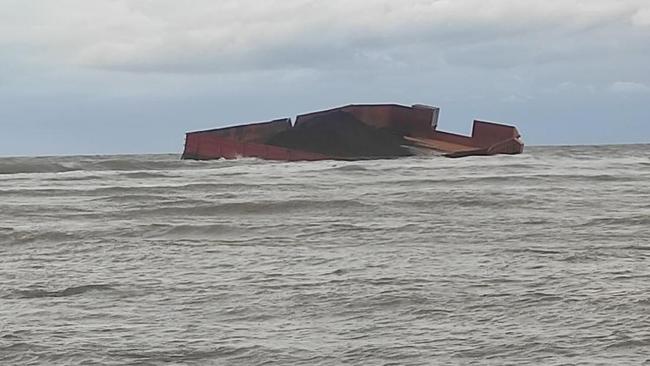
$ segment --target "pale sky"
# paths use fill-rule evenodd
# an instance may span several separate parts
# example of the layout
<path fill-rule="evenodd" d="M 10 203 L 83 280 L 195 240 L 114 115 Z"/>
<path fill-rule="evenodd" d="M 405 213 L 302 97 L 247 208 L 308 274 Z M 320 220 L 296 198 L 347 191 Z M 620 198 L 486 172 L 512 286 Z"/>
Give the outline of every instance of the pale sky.
<path fill-rule="evenodd" d="M 279 118 L 350 103 L 423 103 L 441 107 L 440 129 L 468 134 L 474 117 L 517 125 L 528 145 L 650 142 L 650 0 L 635 0 L 205 0 L 0 0 L 0 155 L 20 155 L 181 152 L 185 131 Z"/>

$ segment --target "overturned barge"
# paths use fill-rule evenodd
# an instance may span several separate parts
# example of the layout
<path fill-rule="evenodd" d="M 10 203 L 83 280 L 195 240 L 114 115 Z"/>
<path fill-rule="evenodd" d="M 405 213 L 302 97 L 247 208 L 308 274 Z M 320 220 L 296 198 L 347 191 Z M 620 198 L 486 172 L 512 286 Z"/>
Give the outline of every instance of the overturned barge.
<path fill-rule="evenodd" d="M 325 160 L 329 159 L 344 160 L 377 159 L 430 154 L 455 158 L 468 156 L 522 153 L 524 146 L 516 127 L 490 122 L 475 120 L 471 137 L 437 130 L 439 108 L 422 105 L 407 106 L 390 104 L 377 105 L 349 105 L 328 110 L 299 115 L 294 125 L 289 118 L 257 123 L 187 133 L 183 159 L 205 160 L 222 158 L 231 159 L 246 157 L 286 161 Z"/>

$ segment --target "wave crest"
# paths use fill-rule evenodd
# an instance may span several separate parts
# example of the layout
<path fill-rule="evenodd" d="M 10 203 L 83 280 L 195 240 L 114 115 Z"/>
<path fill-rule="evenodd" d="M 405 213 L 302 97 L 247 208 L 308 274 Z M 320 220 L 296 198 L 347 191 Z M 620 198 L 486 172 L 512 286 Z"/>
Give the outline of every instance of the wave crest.
<path fill-rule="evenodd" d="M 111 290 L 112 286 L 105 284 L 96 284 L 92 285 L 86 285 L 69 287 L 62 290 L 56 291 L 50 291 L 38 289 L 34 290 L 19 290 L 15 293 L 21 298 L 41 298 L 64 297 L 80 295 L 92 291 L 102 291 Z"/>

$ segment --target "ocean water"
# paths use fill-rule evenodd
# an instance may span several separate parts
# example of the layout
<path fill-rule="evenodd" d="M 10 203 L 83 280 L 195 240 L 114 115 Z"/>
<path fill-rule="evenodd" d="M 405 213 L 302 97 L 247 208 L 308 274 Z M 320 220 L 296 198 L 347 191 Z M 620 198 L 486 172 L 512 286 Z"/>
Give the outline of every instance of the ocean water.
<path fill-rule="evenodd" d="M 650 365 L 650 145 L 619 146 L 530 148 L 521 156 L 477 157 L 455 160 L 438 157 L 371 161 L 282 163 L 251 160 L 196 162 L 179 160 L 177 155 L 97 156 L 0 159 L 0 365 L 358 365 Z"/>

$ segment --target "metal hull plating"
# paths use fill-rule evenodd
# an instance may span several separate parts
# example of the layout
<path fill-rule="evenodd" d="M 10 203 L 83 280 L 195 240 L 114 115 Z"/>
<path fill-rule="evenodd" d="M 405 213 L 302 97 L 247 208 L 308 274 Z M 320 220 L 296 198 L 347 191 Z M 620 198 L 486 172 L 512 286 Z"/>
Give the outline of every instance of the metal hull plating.
<path fill-rule="evenodd" d="M 291 125 L 291 119 L 284 119 L 187 133 L 183 159 L 207 160 L 212 159 L 233 159 L 243 157 L 253 157 L 262 159 L 286 161 L 305 161 L 335 159 L 352 160 L 359 159 L 393 157 L 374 154 L 371 147 L 364 151 L 357 146 L 353 150 L 349 148 L 356 140 L 372 146 L 372 138 L 379 136 L 390 136 L 398 138 L 402 146 L 417 148 L 412 150 L 431 151 L 450 157 L 504 154 L 518 154 L 523 152 L 524 146 L 519 133 L 515 127 L 497 123 L 475 120 L 471 137 L 437 130 L 439 109 L 421 105 L 407 106 L 388 104 L 386 105 L 351 105 L 297 116 L 295 125 Z M 277 142 L 277 137 L 287 133 L 299 136 L 303 132 L 306 139 L 319 139 L 313 148 L 308 142 L 302 149 L 296 149 Z M 342 115 L 350 118 L 356 124 L 364 126 L 360 129 L 357 125 L 354 136 L 345 135 L 347 125 L 336 124 Z M 326 131 L 321 135 L 314 135 L 314 131 Z M 344 140 L 345 146 L 341 140 L 335 149 L 336 139 Z M 326 143 L 331 140 L 332 146 L 331 150 Z M 350 152 L 346 153 L 346 146 Z"/>

